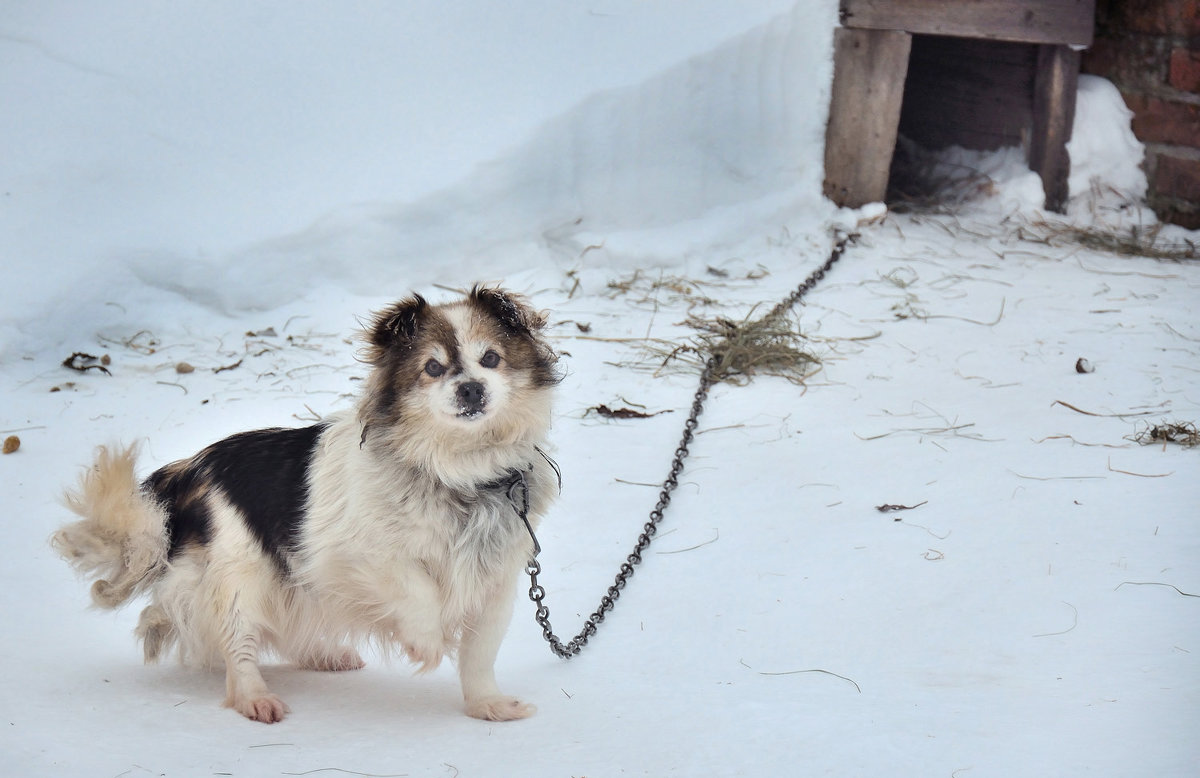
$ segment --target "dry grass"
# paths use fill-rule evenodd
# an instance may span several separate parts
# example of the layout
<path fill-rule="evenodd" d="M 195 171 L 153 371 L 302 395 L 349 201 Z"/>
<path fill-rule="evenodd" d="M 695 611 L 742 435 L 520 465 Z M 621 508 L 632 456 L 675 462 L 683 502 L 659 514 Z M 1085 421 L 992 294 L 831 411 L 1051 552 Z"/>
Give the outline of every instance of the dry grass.
<path fill-rule="evenodd" d="M 1122 231 L 1080 226 L 1056 222 L 1040 221 L 1030 225 L 1030 234 L 1021 236 L 1035 241 L 1060 246 L 1068 243 L 1077 244 L 1091 250 L 1123 256 L 1137 256 L 1169 261 L 1180 261 L 1200 259 L 1200 246 L 1188 239 L 1174 242 L 1159 238 L 1163 224 L 1155 224 L 1148 227 L 1134 226 Z"/>
<path fill-rule="evenodd" d="M 709 268 L 705 279 L 638 271 L 608 284 L 609 297 L 627 296 L 634 306 L 658 308 L 663 305 L 688 312 L 682 324 L 694 333 L 682 341 L 651 337 L 620 339 L 614 342 L 636 345 L 638 352 L 634 359 L 617 363 L 621 367 L 650 372 L 656 375 L 672 372 L 700 372 L 712 361 L 715 380 L 741 385 L 760 375 L 782 377 L 798 385 L 820 369 L 820 359 L 809 350 L 807 341 L 786 311 L 777 308 L 755 320 L 753 311 L 741 321 L 708 313 L 709 309 L 725 306 L 720 297 L 723 292 L 751 284 L 766 276 L 768 271 L 761 267 L 737 276 L 716 268 Z"/>
<path fill-rule="evenodd" d="M 1144 445 L 1175 443 L 1185 448 L 1189 448 L 1200 445 L 1200 429 L 1192 422 L 1164 422 L 1152 425 L 1148 424 L 1141 427 L 1126 439 Z"/>
<path fill-rule="evenodd" d="M 757 375 L 768 375 L 784 378 L 798 385 L 820 369 L 820 359 L 805 348 L 807 342 L 789 317 L 777 314 L 757 319 L 746 318 L 739 322 L 721 317 L 712 318 L 690 317 L 687 322 L 697 333 L 692 339 L 696 356 L 707 363 L 710 358 L 714 360 L 713 375 L 719 380 L 737 384 L 744 384 Z"/>
<path fill-rule="evenodd" d="M 689 311 L 696 307 L 719 307 L 725 304 L 721 297 L 728 289 L 743 288 L 769 275 L 765 268 L 760 266 L 736 276 L 722 268 L 708 267 L 704 278 L 695 278 L 678 274 L 656 273 L 639 269 L 628 275 L 608 282 L 605 294 L 610 298 L 625 297 L 636 307 L 657 309 L 662 306 L 683 306 Z"/>
<path fill-rule="evenodd" d="M 694 334 L 681 343 L 660 338 L 623 339 L 619 342 L 634 344 L 639 348 L 635 359 L 614 363 L 618 366 L 660 375 L 673 372 L 699 373 L 713 360 L 712 375 L 716 380 L 742 386 L 756 376 L 765 375 L 782 377 L 798 385 L 820 369 L 820 359 L 806 348 L 808 341 L 785 317 L 774 317 L 767 319 L 734 321 L 724 317 L 708 317 L 689 315 L 683 324 L 694 330 Z"/>

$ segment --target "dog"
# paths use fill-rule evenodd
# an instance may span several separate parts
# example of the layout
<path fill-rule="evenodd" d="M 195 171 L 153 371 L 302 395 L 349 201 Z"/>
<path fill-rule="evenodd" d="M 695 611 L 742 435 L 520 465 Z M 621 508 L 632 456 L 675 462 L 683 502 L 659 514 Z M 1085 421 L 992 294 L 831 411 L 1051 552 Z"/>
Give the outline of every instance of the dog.
<path fill-rule="evenodd" d="M 90 596 L 99 607 L 116 608 L 143 594 L 150 597 L 135 629 L 149 663 L 176 649 L 184 662 L 225 669 L 227 705 L 255 722 L 279 722 L 290 710 L 266 687 L 259 663 L 269 653 L 308 669 L 343 672 L 364 666 L 356 647 L 369 641 L 386 653 L 401 652 L 424 673 L 438 667 L 444 656 L 455 658 L 467 715 L 496 722 L 532 716 L 536 707 L 500 692 L 493 665 L 512 614 L 516 583 L 534 548 L 534 531 L 559 489 L 558 467 L 545 453 L 558 356 L 544 338 L 545 318 L 518 295 L 477 285 L 461 300 L 434 306 L 415 293 L 375 314 L 364 332 L 367 378 L 356 408 L 304 428 L 260 430 L 231 435 L 187 459 L 165 465 L 139 483 L 135 478 L 137 447 L 99 447 L 95 463 L 64 496 L 66 506 L 81 518 L 55 532 L 50 543 L 80 573 L 94 579 Z"/>

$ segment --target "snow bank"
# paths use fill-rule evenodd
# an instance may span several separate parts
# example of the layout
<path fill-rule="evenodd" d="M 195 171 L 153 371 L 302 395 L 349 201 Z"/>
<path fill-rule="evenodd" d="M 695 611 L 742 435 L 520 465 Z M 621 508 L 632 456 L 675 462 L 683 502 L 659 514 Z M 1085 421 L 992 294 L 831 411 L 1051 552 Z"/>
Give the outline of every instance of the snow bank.
<path fill-rule="evenodd" d="M 226 311 L 277 305 L 297 297 L 317 279 L 336 279 L 362 294 L 384 286 L 419 286 L 466 277 L 496 277 L 536 262 L 577 259 L 587 246 L 604 244 L 615 234 L 637 232 L 637 261 L 652 263 L 711 246 L 713 229 L 679 230 L 680 224 L 702 222 L 717 209 L 737 210 L 735 219 L 719 219 L 721 240 L 742 239 L 777 227 L 780 213 L 807 209 L 811 225 L 832 209 L 820 199 L 821 160 L 817 155 L 824 129 L 827 97 L 831 71 L 824 32 L 832 22 L 827 13 L 815 27 L 810 13 L 796 10 L 633 86 L 601 91 L 537 129 L 532 136 L 451 186 L 411 204 L 365 206 L 341 210 L 305 229 L 210 263 L 178 264 L 153 258 L 135 265 L 139 280 Z M 656 230 L 660 236 L 653 251 L 646 248 Z M 213 274 L 232 283 L 211 284 Z"/>
<path fill-rule="evenodd" d="M 127 309 L 153 305 L 154 288 L 180 293 L 185 300 L 228 310 L 269 307 L 295 297 L 322 277 L 347 277 L 367 285 L 405 288 L 437 278 L 387 270 L 409 259 L 430 269 L 448 254 L 416 259 L 454 235 L 468 240 L 502 223 L 505 205 L 522 218 L 506 227 L 506 237 L 536 228 L 528 216 L 546 202 L 515 203 L 548 175 L 559 181 L 578 158 L 545 159 L 568 145 L 613 159 L 624 155 L 568 136 L 588 132 L 633 153 L 637 140 L 560 120 L 559 132 L 545 127 L 605 90 L 629 89 L 749 33 L 762 39 L 764 26 L 794 5 L 786 0 L 731 4 L 705 0 L 680 15 L 673 4 L 609 0 L 593 4 L 542 0 L 510 7 L 474 0 L 422 5 L 382 3 L 181 2 L 153 15 L 132 0 L 95 6 L 53 0 L 11 9 L 3 24 L 6 65 L 0 80 L 0 103 L 22 106 L 0 116 L 5 207 L 0 212 L 8 283 L 0 305 L 0 353 L 21 353 L 65 341 L 116 302 Z M 530 173 L 493 172 L 524 142 Z M 687 107 L 720 122 L 731 113 L 711 97 Z M 643 103 L 632 102 L 604 120 L 629 129 Z M 660 144 L 687 98 L 672 96 L 656 142 Z M 817 13 L 812 35 L 829 27 L 833 4 L 824 2 Z M 679 145 L 706 143 L 717 156 L 724 138 L 712 132 Z M 747 78 L 768 77 L 750 46 Z M 532 149 L 528 139 L 549 132 L 552 147 Z M 471 194 L 476 188 L 507 197 L 499 202 Z M 810 105 L 813 93 L 802 90 L 791 105 Z M 674 172 L 698 155 L 691 151 L 675 161 Z M 735 111 L 729 130 L 748 125 Z"/>

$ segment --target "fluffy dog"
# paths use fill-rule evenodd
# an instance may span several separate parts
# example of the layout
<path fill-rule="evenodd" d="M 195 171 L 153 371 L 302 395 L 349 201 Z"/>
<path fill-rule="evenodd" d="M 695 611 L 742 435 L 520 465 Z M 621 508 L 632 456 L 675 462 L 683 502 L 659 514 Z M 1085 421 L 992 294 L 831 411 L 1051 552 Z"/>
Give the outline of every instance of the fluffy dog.
<path fill-rule="evenodd" d="M 477 286 L 461 301 L 434 306 L 416 294 L 378 313 L 365 332 L 365 357 L 371 369 L 356 410 L 301 429 L 267 429 L 233 435 L 182 461 L 166 465 L 138 484 L 134 448 L 100 448 L 94 465 L 65 497 L 66 505 L 82 518 L 53 534 L 52 545 L 79 571 L 95 579 L 90 591 L 96 605 L 113 609 L 142 594 L 150 595 L 136 630 L 149 663 L 176 647 L 183 661 L 226 668 L 227 705 L 256 721 L 280 722 L 289 708 L 266 687 L 258 663 L 267 651 L 316 670 L 351 670 L 364 666 L 355 646 L 365 641 L 400 650 L 423 671 L 430 671 L 447 655 L 455 656 L 467 715 L 495 721 L 531 716 L 536 708 L 500 692 L 492 668 L 512 613 L 516 581 L 532 550 L 531 533 L 557 491 L 557 468 L 543 452 L 558 358 L 542 337 L 545 319 L 512 293 Z M 528 529 L 517 506 L 528 507 Z"/>

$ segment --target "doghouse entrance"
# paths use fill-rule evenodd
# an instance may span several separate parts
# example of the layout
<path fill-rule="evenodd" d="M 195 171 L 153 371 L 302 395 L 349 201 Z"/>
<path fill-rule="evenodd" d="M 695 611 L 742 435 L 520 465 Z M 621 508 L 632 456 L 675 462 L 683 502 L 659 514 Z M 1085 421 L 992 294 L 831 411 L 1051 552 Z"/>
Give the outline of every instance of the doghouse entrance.
<path fill-rule="evenodd" d="M 928 176 L 922 151 L 939 151 L 953 145 L 985 152 L 1007 147 L 1028 148 L 1039 47 L 1032 44 L 913 34 L 898 126 L 899 140 L 890 165 L 886 199 L 888 203 L 938 199 L 940 182 Z"/>

